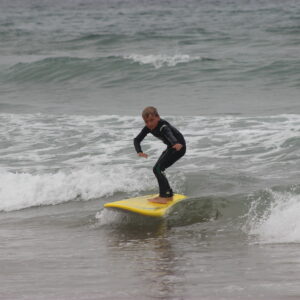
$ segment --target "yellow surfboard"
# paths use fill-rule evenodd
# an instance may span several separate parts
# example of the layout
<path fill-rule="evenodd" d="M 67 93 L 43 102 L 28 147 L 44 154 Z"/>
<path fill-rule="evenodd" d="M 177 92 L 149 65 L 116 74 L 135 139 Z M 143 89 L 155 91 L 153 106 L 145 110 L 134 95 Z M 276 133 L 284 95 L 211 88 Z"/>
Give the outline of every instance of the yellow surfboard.
<path fill-rule="evenodd" d="M 125 211 L 129 211 L 143 215 L 147 216 L 156 217 L 163 217 L 172 206 L 181 201 L 187 198 L 187 196 L 179 194 L 174 194 L 173 199 L 166 204 L 154 203 L 148 201 L 148 199 L 153 198 L 157 196 L 157 194 L 149 195 L 132 198 L 108 203 L 105 204 L 104 207 L 109 208 L 117 208 Z"/>

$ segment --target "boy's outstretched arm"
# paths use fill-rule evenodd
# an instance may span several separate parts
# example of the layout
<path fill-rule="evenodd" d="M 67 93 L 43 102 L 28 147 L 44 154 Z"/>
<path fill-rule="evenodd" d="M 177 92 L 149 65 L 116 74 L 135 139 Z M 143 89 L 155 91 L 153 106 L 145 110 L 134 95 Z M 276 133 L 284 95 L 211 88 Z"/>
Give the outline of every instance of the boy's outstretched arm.
<path fill-rule="evenodd" d="M 146 158 L 149 156 L 143 152 L 140 143 L 141 145 L 141 142 L 149 132 L 149 129 L 145 126 L 138 135 L 134 139 L 134 146 L 136 151 L 138 155 L 138 156 Z"/>

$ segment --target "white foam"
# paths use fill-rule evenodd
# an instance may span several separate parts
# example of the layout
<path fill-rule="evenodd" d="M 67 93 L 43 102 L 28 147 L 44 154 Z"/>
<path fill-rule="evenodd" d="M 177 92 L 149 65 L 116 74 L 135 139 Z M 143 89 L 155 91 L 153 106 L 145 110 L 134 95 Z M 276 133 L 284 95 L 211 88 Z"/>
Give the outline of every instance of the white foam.
<path fill-rule="evenodd" d="M 83 169 L 66 172 L 61 171 L 51 174 L 10 173 L 4 170 L 0 172 L 0 211 L 12 211 L 34 206 L 47 205 L 53 205 L 74 200 L 88 200 L 111 195 L 117 192 L 125 192 L 129 193 L 152 189 L 156 187 L 156 183 L 149 169 L 142 169 L 134 170 L 133 168 L 122 166 L 114 166 L 104 168 L 100 166 L 96 168 L 87 167 Z"/>
<path fill-rule="evenodd" d="M 260 243 L 300 243 L 300 195 L 296 195 L 288 192 L 284 193 L 275 192 L 271 192 L 273 197 L 273 201 L 269 207 L 264 212 L 262 216 L 258 217 L 255 212 L 255 209 L 250 213 L 248 221 L 248 233 L 255 236 Z M 255 206 L 257 206 L 256 202 Z"/>
<path fill-rule="evenodd" d="M 93 226 L 102 226 L 114 224 L 119 223 L 122 219 L 122 215 L 120 212 L 107 209 L 104 209 L 96 213 L 95 217 L 97 220 L 97 224 Z"/>
<path fill-rule="evenodd" d="M 144 125 L 140 117 L 120 116 L 55 116 L 39 114 L 31 115 L 20 115 L 0 114 L 0 134 L 0 138 L 3 142 L 7 141 L 10 145 L 0 149 L 0 165 L 5 168 L 5 162 L 9 162 L 9 167 L 16 166 L 16 171 L 20 165 L 26 171 L 26 165 L 30 168 L 37 165 L 59 169 L 62 162 L 71 166 L 80 168 L 84 165 L 101 164 L 118 164 L 122 161 L 130 162 L 136 165 L 143 164 L 152 165 L 151 159 L 157 157 L 165 146 L 150 135 L 143 142 L 143 149 L 151 155 L 149 160 L 137 160 L 133 149 L 132 140 Z M 287 142 L 299 139 L 300 123 L 300 115 L 282 115 L 270 117 L 257 117 L 253 118 L 232 116 L 211 116 L 203 117 L 199 116 L 187 117 L 165 117 L 169 121 L 183 133 L 187 141 L 188 149 L 185 159 L 197 160 L 202 159 L 201 164 L 204 168 L 210 168 L 206 163 L 207 159 L 242 159 L 248 165 L 243 167 L 256 169 L 286 158 L 297 156 L 297 148 Z"/>
<path fill-rule="evenodd" d="M 181 63 L 188 63 L 192 61 L 199 60 L 201 59 L 201 57 L 195 56 L 195 57 L 185 54 L 179 54 L 173 55 L 173 56 L 160 54 L 156 55 L 146 55 L 136 54 L 132 54 L 130 55 L 124 56 L 125 59 L 128 59 L 133 61 L 142 65 L 144 64 L 148 64 L 152 65 L 157 69 L 158 69 L 164 66 L 173 67 Z"/>
<path fill-rule="evenodd" d="M 287 155 L 291 155 L 298 150 L 285 145 L 286 141 L 299 138 L 300 124 L 300 120 L 299 115 L 280 115 L 278 116 L 257 117 L 253 118 L 232 116 L 208 117 L 193 117 L 187 122 L 183 122 L 181 126 L 189 143 L 189 155 L 193 157 L 207 158 L 234 159 L 242 158 L 245 162 L 249 162 L 249 168 L 256 169 L 260 167 L 265 167 L 268 163 L 272 163 L 282 159 Z"/>

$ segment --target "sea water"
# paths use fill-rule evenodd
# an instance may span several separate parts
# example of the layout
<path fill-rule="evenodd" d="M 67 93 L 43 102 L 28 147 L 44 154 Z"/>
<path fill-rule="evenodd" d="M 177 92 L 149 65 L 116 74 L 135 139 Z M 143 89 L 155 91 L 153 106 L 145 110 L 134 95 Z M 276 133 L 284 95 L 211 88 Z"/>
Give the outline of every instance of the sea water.
<path fill-rule="evenodd" d="M 0 299 L 11 299 L 297 299 L 300 295 L 299 281 L 300 263 L 300 189 L 299 178 L 300 156 L 300 1 L 187 0 L 183 1 L 115 1 L 78 0 L 56 1 L 2 0 L 0 6 Z M 151 169 L 165 146 L 150 135 L 141 144 L 149 159 L 136 157 L 132 140 L 144 126 L 140 111 L 147 105 L 156 106 L 162 116 L 183 133 L 187 142 L 187 154 L 166 172 L 174 191 L 188 195 L 189 199 L 177 205 L 164 220 L 155 220 L 102 208 L 105 202 L 157 192 L 157 183 Z"/>

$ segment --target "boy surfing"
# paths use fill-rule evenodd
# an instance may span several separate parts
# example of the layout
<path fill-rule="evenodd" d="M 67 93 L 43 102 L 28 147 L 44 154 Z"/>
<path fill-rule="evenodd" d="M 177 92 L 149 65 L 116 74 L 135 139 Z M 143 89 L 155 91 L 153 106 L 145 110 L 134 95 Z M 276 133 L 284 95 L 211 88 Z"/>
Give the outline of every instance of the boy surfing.
<path fill-rule="evenodd" d="M 148 200 L 151 202 L 165 204 L 173 200 L 173 192 L 164 173 L 165 170 L 172 165 L 184 155 L 186 151 L 186 144 L 183 135 L 173 126 L 163 119 L 161 119 L 156 108 L 150 106 L 143 109 L 142 116 L 145 123 L 145 127 L 141 131 L 134 140 L 134 146 L 138 156 L 148 158 L 147 154 L 143 152 L 140 144 L 149 132 L 167 145 L 167 149 L 163 152 L 154 166 L 153 171 L 157 179 L 159 187 L 159 196 Z"/>

